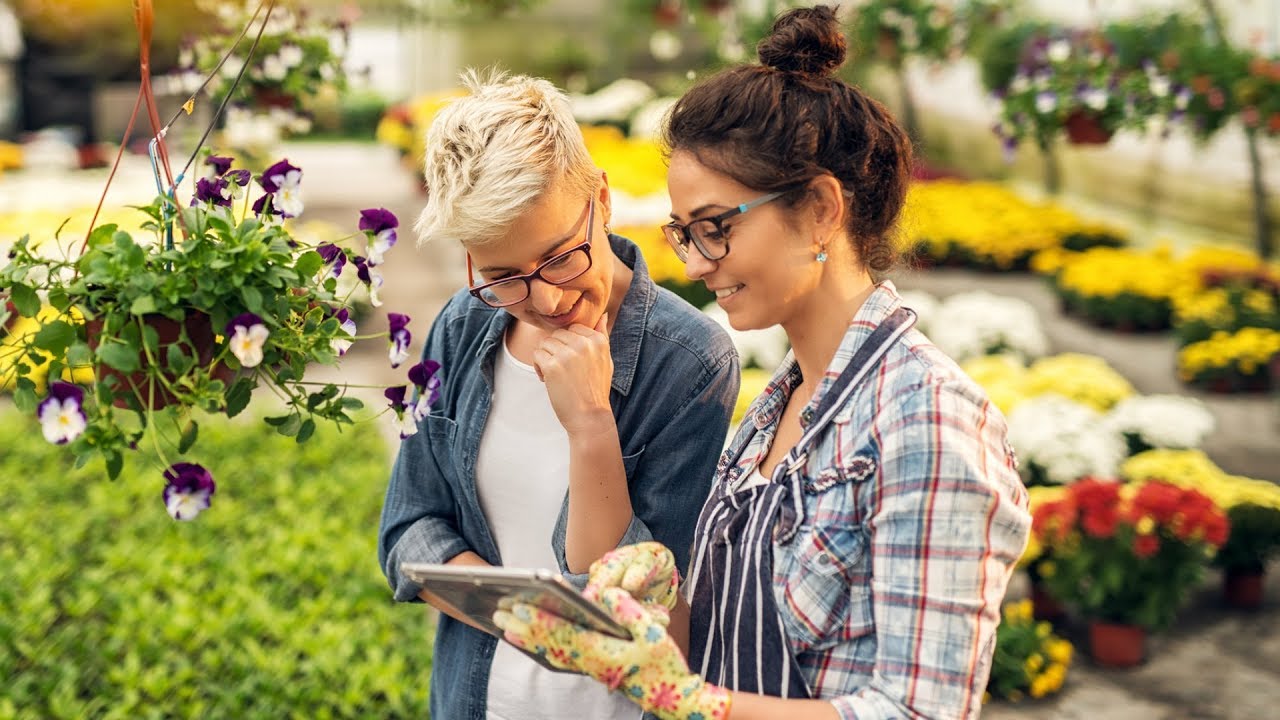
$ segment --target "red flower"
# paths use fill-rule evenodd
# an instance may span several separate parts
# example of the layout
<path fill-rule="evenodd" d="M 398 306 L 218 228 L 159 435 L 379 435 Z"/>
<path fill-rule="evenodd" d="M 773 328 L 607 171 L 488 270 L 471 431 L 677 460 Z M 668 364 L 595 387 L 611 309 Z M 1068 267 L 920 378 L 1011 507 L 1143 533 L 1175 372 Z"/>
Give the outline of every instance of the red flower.
<path fill-rule="evenodd" d="M 1160 543 L 1158 536 L 1154 535 L 1140 535 L 1134 540 L 1133 549 L 1136 556 L 1140 558 L 1148 558 L 1154 555 L 1159 551 Z"/>

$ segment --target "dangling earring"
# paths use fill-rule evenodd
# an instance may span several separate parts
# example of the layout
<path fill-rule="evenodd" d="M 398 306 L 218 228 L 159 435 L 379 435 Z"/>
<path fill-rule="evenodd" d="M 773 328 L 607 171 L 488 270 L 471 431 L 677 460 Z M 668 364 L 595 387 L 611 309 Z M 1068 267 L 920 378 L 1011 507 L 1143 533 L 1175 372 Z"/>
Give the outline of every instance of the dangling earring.
<path fill-rule="evenodd" d="M 826 243 L 823 243 L 820 247 L 818 252 L 815 258 L 818 263 L 824 263 L 828 260 L 828 255 L 826 251 Z"/>

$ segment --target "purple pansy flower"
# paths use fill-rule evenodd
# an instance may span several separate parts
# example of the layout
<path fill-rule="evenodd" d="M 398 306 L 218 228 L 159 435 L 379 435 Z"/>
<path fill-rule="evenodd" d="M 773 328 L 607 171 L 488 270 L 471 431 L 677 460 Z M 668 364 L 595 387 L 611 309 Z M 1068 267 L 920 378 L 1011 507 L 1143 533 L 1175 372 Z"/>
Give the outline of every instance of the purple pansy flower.
<path fill-rule="evenodd" d="M 380 307 L 382 302 L 377 294 L 383 283 L 383 279 L 379 272 L 373 269 L 364 257 L 356 255 L 351 259 L 357 270 L 357 276 L 365 285 L 368 291 L 371 305 L 375 307 Z"/>
<path fill-rule="evenodd" d="M 341 308 L 335 312 L 333 316 L 339 320 L 340 325 L 340 329 L 353 338 L 356 334 L 357 328 L 354 320 L 349 317 L 349 311 L 345 308 Z M 338 337 L 331 339 L 331 347 L 341 358 L 353 344 L 353 340 Z"/>
<path fill-rule="evenodd" d="M 407 326 L 411 319 L 408 315 L 397 313 L 388 313 L 388 318 L 390 330 L 389 335 L 389 343 L 390 347 L 389 356 L 391 365 L 394 369 L 409 358 L 409 346 L 412 336 Z"/>
<path fill-rule="evenodd" d="M 201 178 L 197 180 L 195 195 L 191 202 L 193 206 L 203 202 L 217 206 L 230 207 L 232 203 L 228 183 L 225 177 L 217 177 L 215 178 Z"/>
<path fill-rule="evenodd" d="M 215 178 L 221 177 L 227 173 L 233 162 L 233 158 L 224 156 L 209 156 L 205 162 L 211 166 L 211 176 Z"/>
<path fill-rule="evenodd" d="M 328 268 L 328 274 L 335 278 L 340 277 L 342 271 L 347 261 L 346 254 L 341 248 L 334 244 L 330 243 L 322 243 L 316 247 L 317 254 L 320 254 Z"/>
<path fill-rule="evenodd" d="M 210 507 L 211 497 L 217 488 L 211 474 L 202 465 L 191 463 L 175 463 L 163 472 L 167 482 L 163 492 L 163 499 L 167 511 L 174 519 L 184 521 L 193 519 L 202 511 Z"/>
<path fill-rule="evenodd" d="M 381 264 L 385 253 L 396 244 L 397 238 L 398 218 L 391 212 L 383 208 L 361 210 L 358 228 L 366 233 L 368 240 L 368 265 L 375 266 Z"/>
<path fill-rule="evenodd" d="M 417 389 L 418 397 L 413 409 L 413 417 L 419 421 L 429 413 L 429 407 L 439 399 L 441 382 L 438 372 L 441 366 L 439 362 L 432 360 L 426 360 L 411 367 L 407 375 Z"/>
<path fill-rule="evenodd" d="M 384 396 L 388 399 L 390 407 L 395 415 L 396 425 L 400 438 L 404 439 L 417 433 L 417 422 L 413 413 L 407 412 L 408 407 L 405 401 L 407 386 L 402 385 L 390 387 L 384 390 Z"/>
<path fill-rule="evenodd" d="M 230 349 L 243 367 L 248 368 L 255 367 L 263 361 L 263 347 L 269 335 L 268 330 L 260 317 L 252 313 L 242 313 L 229 322 L 226 328 L 226 334 L 229 338 Z"/>
<path fill-rule="evenodd" d="M 49 442 L 60 445 L 71 442 L 84 432 L 87 422 L 83 409 L 83 390 L 78 386 L 56 380 L 49 387 L 49 395 L 37 406 L 37 414 L 44 436 Z"/>
<path fill-rule="evenodd" d="M 284 217 L 296 217 L 304 210 L 300 186 L 302 171 L 285 160 L 281 160 L 267 169 L 259 179 L 259 183 L 271 198 L 271 211 Z M 255 212 L 262 213 L 259 204 L 264 202 L 265 196 L 255 204 Z"/>

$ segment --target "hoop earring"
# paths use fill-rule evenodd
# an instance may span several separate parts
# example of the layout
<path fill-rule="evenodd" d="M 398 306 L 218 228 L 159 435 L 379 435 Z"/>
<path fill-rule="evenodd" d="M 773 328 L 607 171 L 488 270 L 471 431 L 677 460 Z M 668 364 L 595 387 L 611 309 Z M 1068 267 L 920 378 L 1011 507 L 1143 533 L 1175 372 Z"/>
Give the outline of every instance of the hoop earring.
<path fill-rule="evenodd" d="M 613 233 L 610 225 L 607 221 L 603 226 L 604 232 L 605 230 L 606 235 L 612 235 Z"/>

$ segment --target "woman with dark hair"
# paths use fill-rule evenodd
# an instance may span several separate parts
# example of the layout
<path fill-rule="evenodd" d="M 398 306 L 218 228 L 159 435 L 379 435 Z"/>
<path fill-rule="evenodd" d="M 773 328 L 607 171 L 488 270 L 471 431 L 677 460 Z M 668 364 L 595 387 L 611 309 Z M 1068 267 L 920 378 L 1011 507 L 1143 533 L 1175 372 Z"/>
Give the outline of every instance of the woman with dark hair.
<path fill-rule="evenodd" d="M 884 107 L 832 74 L 844 60 L 845 46 L 833 9 L 819 6 L 783 14 L 757 49 L 761 63 L 731 68 L 695 86 L 673 107 L 666 135 L 673 222 L 663 228 L 691 278 L 703 280 L 738 330 L 782 325 L 793 347 L 766 390 L 755 401 L 721 460 L 695 532 L 694 553 L 681 593 L 691 607 L 687 655 L 668 634 L 668 610 L 680 600 L 664 584 L 647 580 L 667 555 L 655 542 L 619 548 L 593 565 L 587 591 L 634 633 L 629 642 L 585 630 L 523 604 L 496 616 L 510 641 L 577 672 L 593 676 L 661 718 L 976 718 L 989 673 L 1002 596 L 1029 534 L 1027 501 L 1006 436 L 1006 421 L 978 386 L 916 330 L 892 283 L 882 278 L 895 262 L 893 229 L 904 200 L 911 169 L 911 142 Z"/>

